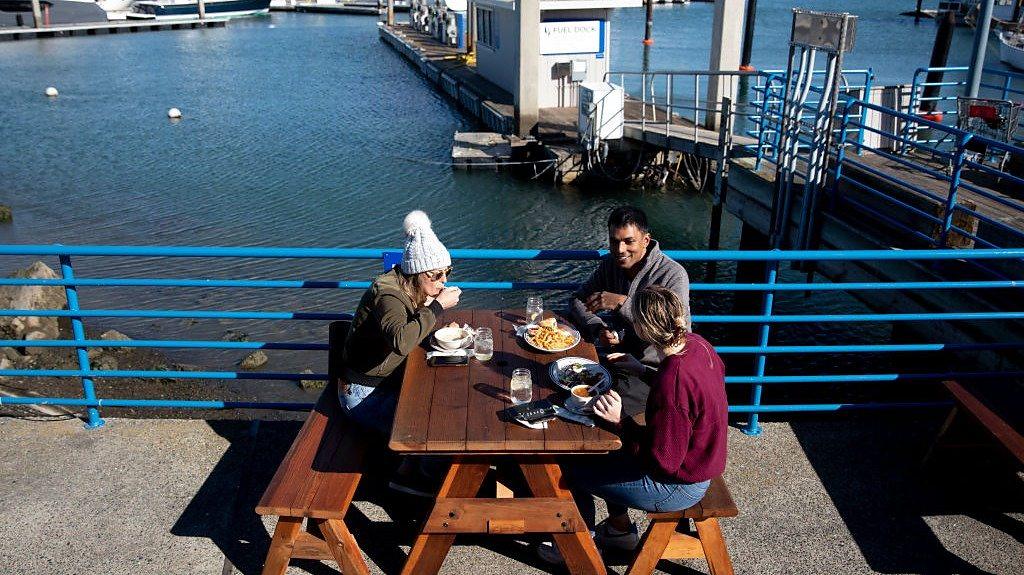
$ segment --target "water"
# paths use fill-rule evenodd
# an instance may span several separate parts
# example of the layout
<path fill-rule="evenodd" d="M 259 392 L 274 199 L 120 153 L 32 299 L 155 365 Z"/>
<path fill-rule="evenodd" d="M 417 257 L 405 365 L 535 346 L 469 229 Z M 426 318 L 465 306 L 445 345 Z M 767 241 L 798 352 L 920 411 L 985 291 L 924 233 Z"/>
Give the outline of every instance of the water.
<path fill-rule="evenodd" d="M 605 246 L 604 221 L 610 208 L 628 202 L 648 210 L 656 237 L 665 249 L 694 249 L 706 246 L 709 199 L 692 193 L 562 189 L 494 174 L 452 171 L 447 165 L 453 132 L 476 127 L 395 53 L 378 40 L 374 18 L 276 13 L 272 17 L 233 21 L 225 28 L 2 43 L 0 49 L 0 200 L 14 208 L 14 223 L 0 226 L 0 243 L 364 247 L 399 246 L 401 218 L 414 207 L 426 209 L 446 246 L 464 248 L 592 248 Z M 93 288 L 79 292 L 84 307 L 338 311 L 353 310 L 360 293 L 341 291 Z M 75 263 L 79 277 L 110 276 L 364 280 L 378 273 L 379 262 L 101 259 L 79 258 Z M 856 49 L 847 67 L 873 66 L 881 82 L 908 80 L 912 71 L 927 61 L 935 25 L 899 17 L 894 3 L 870 0 L 854 7 L 862 17 Z M 227 329 L 246 331 L 254 341 L 325 341 L 327 329 L 319 322 L 255 322 L 95 319 L 88 326 L 119 329 L 138 338 L 218 338 Z M 711 5 L 656 6 L 655 44 L 649 55 L 653 68 L 706 68 Z M 593 263 L 458 263 L 455 280 L 512 279 L 583 279 Z M 790 15 L 783 1 L 761 0 L 754 63 L 761 67 L 784 67 Z M 636 69 L 641 65 L 643 9 L 617 10 L 612 18 L 614 67 Z M 858 307 L 841 293 L 778 298 L 778 305 L 790 312 Z M 471 291 L 462 297 L 468 307 L 522 307 L 523 293 Z M 175 352 L 173 359 L 219 368 L 232 366 L 239 352 Z M 277 352 L 265 370 L 324 369 L 310 354 Z M 694 297 L 697 313 L 728 310 L 729 300 Z M 725 218 L 722 247 L 737 246 L 739 222 Z M 877 332 L 845 330 L 824 337 L 871 340 Z M 970 46 L 959 31 L 952 61 L 965 62 Z M 0 272 L 28 264 L 31 257 L 0 260 Z M 846 2 L 808 2 L 818 9 L 851 8 Z M 165 117 L 168 107 L 180 107 L 185 119 L 173 123 Z M 50 100 L 41 94 L 47 85 L 57 86 L 62 96 Z M 733 270 L 726 265 L 718 277 L 727 282 Z M 702 268 L 693 265 L 690 275 L 699 279 Z"/>
<path fill-rule="evenodd" d="M 758 0 L 752 65 L 761 70 L 786 69 L 793 7 L 832 12 L 849 12 L 858 16 L 857 35 L 854 50 L 845 56 L 844 69 L 874 69 L 877 85 L 909 83 L 916 68 L 927 66 L 937 26 L 933 20 L 922 20 L 915 25 L 913 17 L 899 16 L 900 12 L 914 10 L 915 0 L 888 1 L 872 0 L 853 2 L 838 0 Z M 686 6 L 656 5 L 654 9 L 654 43 L 651 48 L 649 65 L 651 70 L 703 70 L 708 68 L 713 5 L 708 3 L 694 3 Z M 613 16 L 613 69 L 639 70 L 643 60 L 644 14 L 631 10 L 616 10 Z M 968 65 L 971 54 L 973 29 L 958 27 L 955 31 L 948 64 L 952 66 Z M 998 69 L 1007 69 L 998 60 L 998 40 L 993 37 L 988 44 L 986 66 Z M 934 8 L 937 2 L 925 2 L 924 8 Z"/>

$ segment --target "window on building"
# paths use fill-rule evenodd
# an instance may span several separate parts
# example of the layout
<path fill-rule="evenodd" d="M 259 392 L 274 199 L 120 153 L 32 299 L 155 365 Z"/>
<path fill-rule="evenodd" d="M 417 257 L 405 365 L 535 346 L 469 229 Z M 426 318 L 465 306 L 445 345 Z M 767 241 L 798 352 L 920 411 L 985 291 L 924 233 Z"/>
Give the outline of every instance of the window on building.
<path fill-rule="evenodd" d="M 494 28 L 493 15 L 492 9 L 476 7 L 477 36 L 477 42 L 486 46 L 497 49 L 498 43 L 497 30 Z"/>

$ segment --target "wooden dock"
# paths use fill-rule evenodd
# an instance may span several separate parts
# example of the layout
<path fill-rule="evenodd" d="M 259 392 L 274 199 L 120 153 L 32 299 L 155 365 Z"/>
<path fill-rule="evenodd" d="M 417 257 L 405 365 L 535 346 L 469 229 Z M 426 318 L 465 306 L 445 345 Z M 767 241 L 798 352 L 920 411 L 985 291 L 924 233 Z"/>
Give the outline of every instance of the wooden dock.
<path fill-rule="evenodd" d="M 473 67 L 467 65 L 464 53 L 455 47 L 445 45 L 405 24 L 388 25 L 379 24 L 379 38 L 394 48 L 415 66 L 430 82 L 457 102 L 462 109 L 479 120 L 493 131 L 502 134 L 511 134 L 515 132 L 515 119 L 512 94 L 480 76 Z"/>
<path fill-rule="evenodd" d="M 193 20 L 177 21 L 156 21 L 136 20 L 55 25 L 38 28 L 17 27 L 13 28 L 0 28 L 0 41 L 8 41 L 39 38 L 52 38 L 78 36 L 87 36 L 105 34 L 121 34 L 151 31 L 225 27 L 227 21 L 222 19 L 213 19 L 201 20 L 197 18 Z"/>

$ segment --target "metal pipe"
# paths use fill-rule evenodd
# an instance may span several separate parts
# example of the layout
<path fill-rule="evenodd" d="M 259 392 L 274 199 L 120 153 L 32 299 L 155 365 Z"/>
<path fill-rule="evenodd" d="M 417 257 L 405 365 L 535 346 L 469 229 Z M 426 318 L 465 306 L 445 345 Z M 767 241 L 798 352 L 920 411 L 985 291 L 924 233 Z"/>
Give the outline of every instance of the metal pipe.
<path fill-rule="evenodd" d="M 987 48 L 994 2 L 994 0 L 981 0 L 981 7 L 975 31 L 971 61 L 965 93 L 965 97 L 974 97 L 978 96 Z"/>
<path fill-rule="evenodd" d="M 646 12 L 646 18 L 644 39 L 642 41 L 645 46 L 649 46 L 653 44 L 653 4 L 654 0 L 646 0 L 645 4 Z"/>
<path fill-rule="evenodd" d="M 749 413 L 747 425 L 741 430 L 744 434 L 755 436 L 763 433 L 758 421 L 759 415 L 757 411 Z M 774 297 L 774 291 L 765 291 L 763 295 L 762 316 L 772 317 L 772 312 Z M 770 323 L 762 322 L 759 328 L 759 347 L 767 347 L 770 335 Z M 763 352 L 756 356 L 755 378 L 763 378 L 765 374 L 766 362 L 766 356 Z M 767 266 L 766 283 L 771 285 L 776 283 L 778 272 L 778 262 L 772 262 Z M 758 407 L 761 403 L 762 389 L 761 383 L 755 383 L 751 389 L 751 404 Z"/>
<path fill-rule="evenodd" d="M 73 285 L 66 285 L 65 289 L 68 311 L 74 314 L 79 314 L 79 303 L 77 291 L 77 287 Z M 86 339 L 81 315 L 71 315 L 71 323 L 74 341 L 80 343 Z M 75 280 L 70 257 L 62 254 L 59 259 L 62 273 L 62 278 L 71 281 Z M 103 426 L 105 422 L 100 418 L 98 410 L 94 407 L 90 407 L 87 412 L 88 420 L 85 426 L 88 429 L 93 429 Z M 80 369 L 84 372 L 90 371 L 90 363 L 87 351 L 84 346 L 79 345 L 76 349 L 76 354 Z M 96 400 L 93 380 L 89 376 L 83 375 L 82 380 L 83 394 L 85 399 L 89 401 Z"/>
<path fill-rule="evenodd" d="M 739 70 L 745 71 L 753 71 L 754 69 L 751 65 L 751 60 L 757 8 L 757 0 L 747 0 L 745 19 L 744 33 Z"/>

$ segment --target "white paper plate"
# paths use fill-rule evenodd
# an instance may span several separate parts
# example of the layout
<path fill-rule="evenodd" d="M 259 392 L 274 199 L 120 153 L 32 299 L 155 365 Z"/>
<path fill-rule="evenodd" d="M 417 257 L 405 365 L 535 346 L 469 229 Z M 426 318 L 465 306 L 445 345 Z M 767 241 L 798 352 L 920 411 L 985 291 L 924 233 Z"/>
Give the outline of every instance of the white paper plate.
<path fill-rule="evenodd" d="M 573 340 L 572 344 L 565 347 L 554 349 L 547 349 L 534 344 L 531 340 L 528 329 L 539 326 L 531 324 L 524 327 L 521 334 L 525 342 L 530 346 L 539 351 L 552 353 L 566 351 L 578 345 L 582 339 L 580 334 L 576 329 L 564 324 L 558 324 L 558 327 L 568 332 L 573 336 Z"/>
<path fill-rule="evenodd" d="M 565 385 L 561 380 L 561 371 L 568 366 L 577 363 L 587 366 L 587 370 L 597 371 L 603 373 L 605 377 L 599 385 L 597 389 L 598 393 L 603 393 L 612 387 L 612 378 L 609 371 L 595 361 L 579 357 L 565 357 L 549 363 L 549 376 L 554 383 L 563 389 L 569 390 L 570 386 Z"/>

